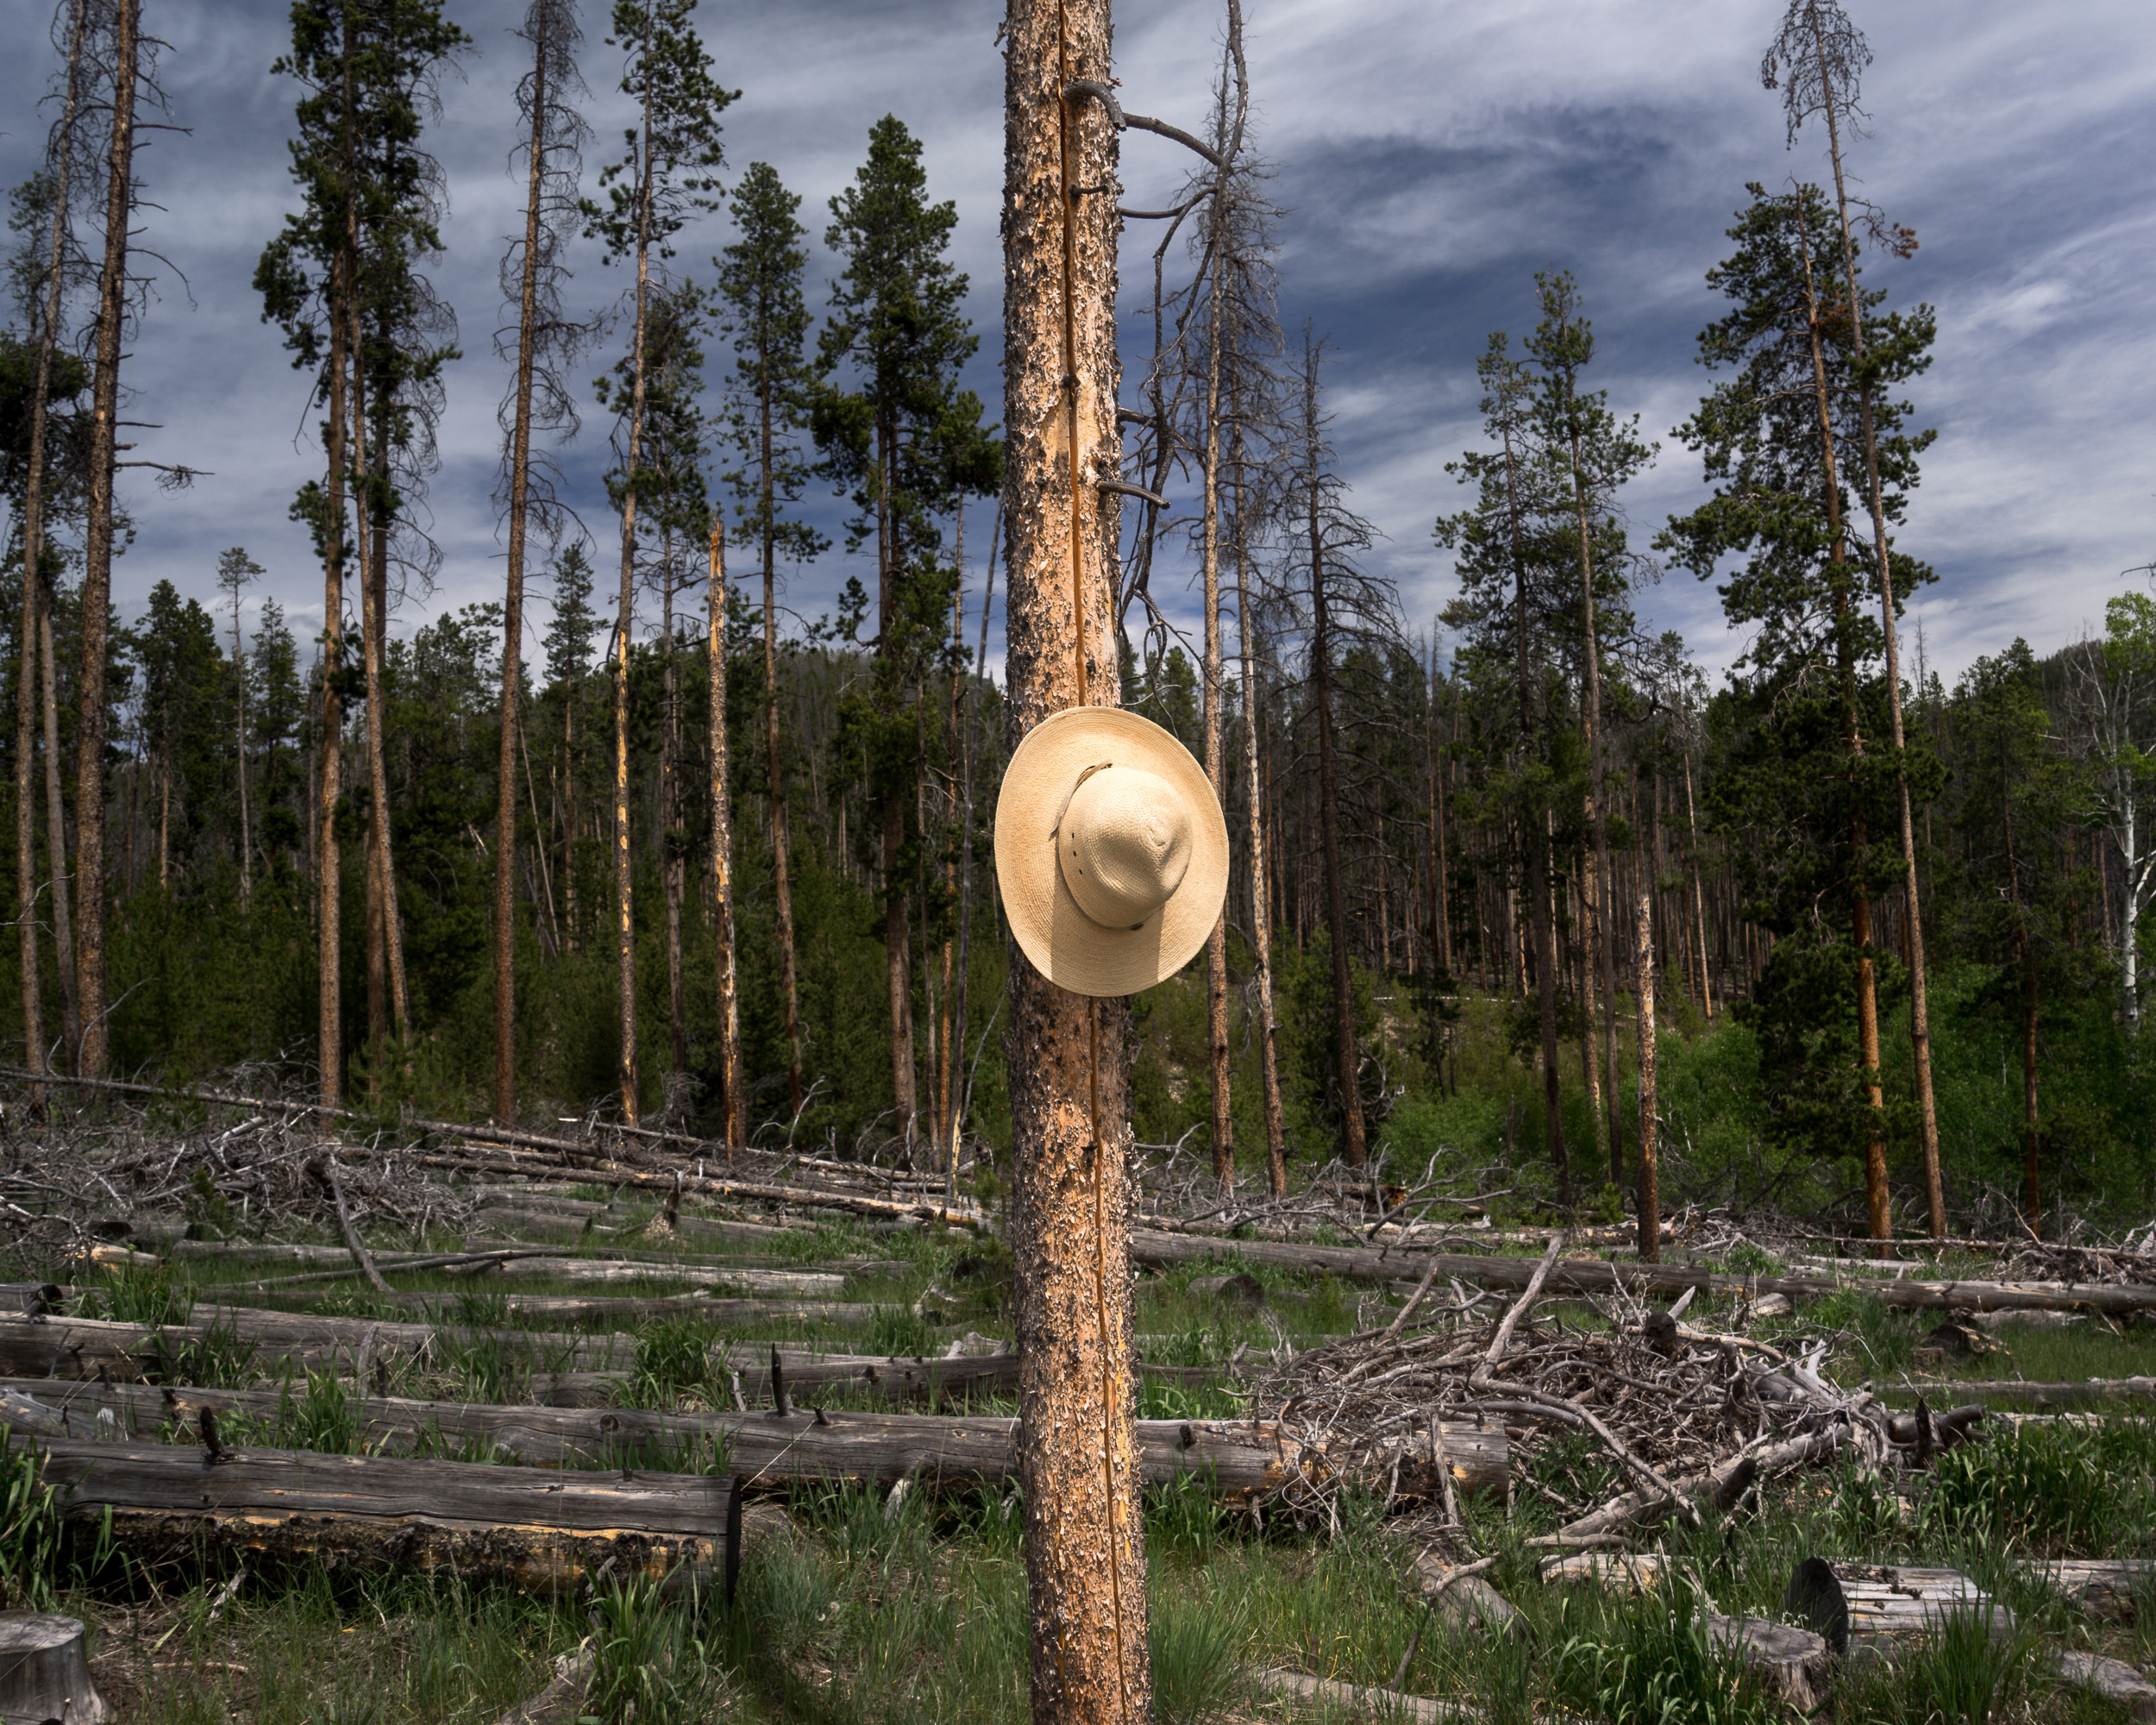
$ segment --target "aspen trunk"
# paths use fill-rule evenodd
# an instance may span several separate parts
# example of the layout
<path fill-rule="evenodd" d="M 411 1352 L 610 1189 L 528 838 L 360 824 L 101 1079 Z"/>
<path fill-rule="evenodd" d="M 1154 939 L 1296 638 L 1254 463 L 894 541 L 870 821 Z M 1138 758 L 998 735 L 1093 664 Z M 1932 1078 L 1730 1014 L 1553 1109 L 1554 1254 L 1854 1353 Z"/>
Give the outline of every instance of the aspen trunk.
<path fill-rule="evenodd" d="M 519 298 L 519 327 L 510 465 L 510 489 L 498 770 L 494 900 L 495 1068 L 493 1118 L 505 1126 L 515 1120 L 515 856 L 517 840 L 514 786 L 520 682 L 536 330 L 546 153 L 544 118 L 550 97 L 547 85 L 549 12 L 538 12 L 539 38 L 534 46 L 525 224 Z M 544 859 L 544 840 L 534 808 L 534 841 Z"/>
<path fill-rule="evenodd" d="M 1651 894 L 1643 889 L 1639 897 L 1637 914 L 1637 970 L 1638 1034 L 1639 1064 L 1639 1175 L 1638 1203 L 1639 1250 L 1642 1262 L 1658 1263 L 1660 1234 L 1658 1168 L 1658 1115 L 1657 1086 L 1657 1036 L 1655 1019 L 1654 957 Z"/>
<path fill-rule="evenodd" d="M 84 1076 L 102 1076 L 110 1063 L 110 1038 L 104 994 L 104 756 L 108 731 L 106 662 L 114 529 L 119 368 L 124 333 L 128 239 L 132 210 L 132 160 L 139 47 L 140 0 L 115 0 L 113 93 L 103 246 L 96 328 L 89 506 L 82 601 L 82 658 L 77 748 L 77 861 L 81 925 L 77 950 L 77 996 L 83 1025 L 78 1065 Z"/>
<path fill-rule="evenodd" d="M 1128 1082 L 1123 1004 L 1069 995 L 1036 973 L 1012 942 L 1009 1046 L 1015 1136 L 1012 1237 L 1021 1371 L 1020 1458 L 1031 1639 L 1031 1713 L 1039 1725 L 1135 1725 L 1151 1713 L 1144 1565 L 1132 1414 L 1132 1339 L 1127 1243 Z M 1005 212 L 1006 545 L 1010 586 L 1007 727 L 1012 745 L 1052 712 L 1120 699 L 1113 620 L 1118 513 L 1094 483 L 1119 468 L 1114 315 L 1118 222 L 1111 198 L 1079 191 L 1115 182 L 1115 139 L 1100 104 L 1063 93 L 1072 80 L 1112 78 L 1107 0 L 1010 0 L 1006 18 L 1006 170 Z"/>
<path fill-rule="evenodd" d="M 734 897 L 731 882 L 731 826 L 728 744 L 725 728 L 726 693 L 725 619 L 726 588 L 722 527 L 714 515 L 709 542 L 709 618 L 710 735 L 713 906 L 716 934 L 725 1134 L 729 1152 L 745 1142 L 746 1119 L 736 978 Z"/>

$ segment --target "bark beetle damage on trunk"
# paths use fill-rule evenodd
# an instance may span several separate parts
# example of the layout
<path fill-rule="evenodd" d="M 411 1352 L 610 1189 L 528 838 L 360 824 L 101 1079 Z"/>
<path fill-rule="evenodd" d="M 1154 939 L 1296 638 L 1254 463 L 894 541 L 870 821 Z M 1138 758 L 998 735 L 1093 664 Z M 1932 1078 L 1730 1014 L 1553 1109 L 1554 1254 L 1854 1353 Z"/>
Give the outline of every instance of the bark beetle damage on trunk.
<path fill-rule="evenodd" d="M 1144 1578 L 1131 1418 L 1131 1328 L 1127 1250 L 1125 1011 L 1120 1001 L 1089 1001 L 1052 987 L 1012 944 L 1010 1043 L 1016 1166 L 1012 1225 L 1022 1371 L 1019 1464 L 1025 1495 L 1033 1718 L 1043 1722 L 1137 1722 L 1150 1717 Z M 1008 726 L 1011 745 L 1051 713 L 1074 705 L 1119 703 L 1112 626 L 1118 511 L 1096 482 L 1117 478 L 1115 135 L 1100 104 L 1062 95 L 1071 80 L 1111 78 L 1107 0 L 1011 0 L 1006 21 L 1006 373 Z"/>

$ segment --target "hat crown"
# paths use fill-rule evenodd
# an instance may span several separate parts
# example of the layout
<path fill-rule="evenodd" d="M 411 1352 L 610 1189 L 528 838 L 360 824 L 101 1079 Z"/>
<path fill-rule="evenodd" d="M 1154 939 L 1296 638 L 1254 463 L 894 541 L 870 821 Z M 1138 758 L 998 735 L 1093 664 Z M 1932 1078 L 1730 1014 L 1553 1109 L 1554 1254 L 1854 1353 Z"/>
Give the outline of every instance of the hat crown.
<path fill-rule="evenodd" d="M 1175 894 L 1189 866 L 1193 849 L 1191 816 L 1180 794 L 1168 781 L 1144 768 L 1109 764 L 1090 770 L 1074 790 L 1059 825 L 1056 844 L 1058 863 L 1071 895 L 1088 919 L 1108 929 L 1137 929 Z"/>

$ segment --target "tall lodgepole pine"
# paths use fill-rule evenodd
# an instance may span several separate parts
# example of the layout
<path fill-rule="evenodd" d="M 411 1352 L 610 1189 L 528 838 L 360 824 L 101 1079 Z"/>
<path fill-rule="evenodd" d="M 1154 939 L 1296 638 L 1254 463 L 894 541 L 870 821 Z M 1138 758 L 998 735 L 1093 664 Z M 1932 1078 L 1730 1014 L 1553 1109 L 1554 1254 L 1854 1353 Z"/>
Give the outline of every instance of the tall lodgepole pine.
<path fill-rule="evenodd" d="M 77 762 L 77 992 L 83 1026 L 78 1066 L 83 1076 L 104 1076 L 110 1056 L 104 982 L 104 759 L 109 721 L 106 679 L 111 568 L 115 533 L 115 489 L 120 365 L 126 317 L 128 233 L 133 211 L 135 125 L 140 54 L 140 0 L 113 0 L 112 84 L 103 260 L 98 277 L 87 528 L 83 586 Z"/>
<path fill-rule="evenodd" d="M 38 322 L 38 354 L 29 412 L 28 443 L 21 523 L 22 599 L 18 670 L 16 775 L 18 917 L 26 1064 L 34 1078 L 47 1070 L 41 1013 L 41 973 L 36 913 L 35 808 L 33 785 L 39 646 L 50 627 L 44 614 L 42 572 L 47 476 L 46 448 L 57 348 L 65 300 L 65 270 L 71 219 L 73 168 L 78 150 L 77 123 L 83 101 L 83 63 L 89 0 L 72 0 L 61 109 L 47 151 L 46 191 L 51 205 L 42 303 Z M 63 871 L 55 856 L 53 874 L 56 891 L 64 889 Z M 33 1107 L 42 1111 L 45 1094 L 34 1086 L 31 1093 Z M 48 753 L 47 772 L 57 772 L 57 759 Z"/>
<path fill-rule="evenodd" d="M 746 1143 L 746 1118 L 736 972 L 729 756 L 725 721 L 727 672 L 725 647 L 726 590 L 723 526 L 714 512 L 709 536 L 708 631 L 710 791 L 711 812 L 711 863 L 725 1141 L 730 1152 Z"/>
<path fill-rule="evenodd" d="M 647 348 L 655 263 L 668 254 L 668 242 L 695 214 L 715 208 L 713 172 L 724 163 L 718 116 L 735 97 L 713 79 L 708 54 L 689 20 L 695 0 L 615 0 L 611 41 L 626 47 L 630 58 L 620 88 L 636 103 L 637 124 L 627 130 L 625 156 L 603 171 L 600 182 L 611 191 L 608 208 L 582 203 L 587 233 L 603 241 L 608 262 L 628 261 L 633 267 L 631 338 L 622 432 L 620 578 L 613 649 L 612 850 L 620 1036 L 618 1079 L 624 1118 L 633 1124 L 639 1115 L 628 699 L 634 631 L 637 519 L 647 407 Z"/>
<path fill-rule="evenodd" d="M 738 500 L 740 539 L 758 553 L 762 586 L 763 725 L 767 797 L 774 860 L 774 914 L 792 1117 L 798 1117 L 805 1101 L 793 905 L 790 825 L 783 767 L 779 700 L 776 586 L 779 556 L 806 560 L 829 543 L 808 524 L 785 518 L 782 511 L 800 499 L 807 471 L 799 445 L 806 418 L 810 376 L 802 352 L 810 320 L 802 291 L 805 229 L 796 218 L 800 202 L 767 163 L 752 162 L 736 187 L 731 209 L 740 236 L 719 258 L 718 284 L 738 357 L 731 441 L 742 457 L 742 467 L 730 476 Z"/>
<path fill-rule="evenodd" d="M 517 34 L 532 50 L 531 69 L 519 83 L 517 96 L 524 122 L 526 202 L 523 242 L 504 260 L 504 289 L 514 282 L 517 314 L 514 374 L 508 404 L 508 534 L 497 790 L 494 921 L 495 1042 L 494 1119 L 505 1125 L 515 1118 L 516 751 L 521 737 L 519 712 L 523 593 L 529 530 L 533 512 L 533 435 L 535 424 L 573 430 L 574 414 L 567 392 L 546 367 L 547 357 L 573 354 L 583 332 L 564 322 L 560 304 L 560 218 L 567 213 L 586 128 L 568 99 L 581 85 L 575 55 L 583 36 L 573 0 L 533 0 Z M 534 831 L 543 863 L 544 834 Z"/>
<path fill-rule="evenodd" d="M 1791 144 L 1805 118 L 1816 112 L 1827 123 L 1847 301 L 1836 310 L 1846 317 L 1848 340 L 1854 355 L 1865 475 L 1865 502 L 1871 527 L 1874 567 L 1878 584 L 1890 735 L 1896 756 L 1897 804 L 1911 995 L 1911 1038 L 1930 1233 L 1937 1239 L 1946 1233 L 1936 1104 L 1931 1066 L 1927 970 L 1901 687 L 1892 558 L 1878 444 L 1876 386 L 1865 360 L 1865 301 L 1857 284 L 1856 251 L 1841 135 L 1843 119 L 1854 113 L 1860 76 L 1872 57 L 1863 36 L 1836 0 L 1793 0 L 1763 69 L 1767 87 L 1775 87 L 1778 62 L 1787 63 L 1785 106 Z M 1903 256 L 1915 248 L 1915 236 L 1906 229 L 1893 229 L 1889 244 Z"/>
<path fill-rule="evenodd" d="M 1012 1225 L 1021 1401 L 1018 1444 L 1031 1638 L 1031 1706 L 1037 1725 L 1140 1725 L 1151 1716 L 1145 1563 L 1131 1414 L 1133 1343 L 1128 1252 L 1129 1102 L 1125 1006 L 1066 994 L 1034 971 L 1014 941 L 1009 957 L 1014 1178 Z M 1112 84 L 1108 0 L 1009 0 L 1006 20 L 1005 352 L 1005 561 L 1008 574 L 1006 730 L 1012 746 L 1050 714 L 1075 705 L 1117 705 L 1121 695 L 1114 629 L 1119 517 L 1097 485 L 1119 474 L 1115 206 L 1117 142 L 1105 104 L 1072 85 Z"/>

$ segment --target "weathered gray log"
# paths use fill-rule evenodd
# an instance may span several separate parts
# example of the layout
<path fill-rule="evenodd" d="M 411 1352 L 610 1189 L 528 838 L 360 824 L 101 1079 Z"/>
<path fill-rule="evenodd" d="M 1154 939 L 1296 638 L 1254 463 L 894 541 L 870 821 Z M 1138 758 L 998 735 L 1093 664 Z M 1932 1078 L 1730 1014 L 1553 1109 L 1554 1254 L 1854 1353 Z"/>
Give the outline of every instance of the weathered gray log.
<path fill-rule="evenodd" d="M 581 1217 L 605 1214 L 611 1207 L 611 1201 L 580 1200 L 530 1186 L 479 1184 L 468 1189 L 481 1210 L 498 1206 L 512 1208 L 529 1207 Z"/>
<path fill-rule="evenodd" d="M 2113 1398 L 2156 1399 L 2156 1377 L 2136 1377 L 2115 1379 L 2096 1378 L 2069 1382 L 2041 1383 L 2016 1380 L 1972 1381 L 1926 1380 L 1888 1387 L 1889 1391 L 1904 1389 L 1927 1394 L 1946 1394 L 1999 1398 L 2022 1398 L 2052 1402 L 2095 1401 Z"/>
<path fill-rule="evenodd" d="M 697 1316 L 712 1324 L 738 1327 L 752 1324 L 863 1324 L 873 1320 L 880 1308 L 870 1303 L 717 1297 L 701 1290 L 678 1295 L 611 1295 L 511 1294 L 503 1297 L 502 1310 L 509 1317 L 562 1322 L 603 1320 L 630 1323 L 661 1316 Z M 419 1312 L 435 1312 L 453 1321 L 458 1309 L 458 1296 L 453 1294 L 417 1293 L 394 1296 L 394 1304 Z"/>
<path fill-rule="evenodd" d="M 1390 1251 L 1204 1237 L 1133 1229 L 1130 1250 L 1134 1263 L 1157 1267 L 1229 1256 L 1289 1270 L 1320 1270 L 1346 1278 L 1374 1282 L 1422 1274 L 1435 1259 L 1438 1275 L 1496 1289 L 1525 1289 L 1538 1264 L 1532 1258 L 1430 1253 L 1408 1247 Z M 2064 1309 L 2124 1313 L 2156 1310 L 2156 1285 L 1884 1280 L 1865 1289 L 1889 1305 L 1905 1309 Z M 1558 1260 L 1545 1283 L 1549 1292 L 1609 1293 L 1620 1288 L 1636 1294 L 1671 1297 L 1689 1289 L 1749 1295 L 1780 1292 L 1795 1297 L 1831 1295 L 1848 1286 L 1832 1278 L 1719 1274 L 1677 1265 L 1614 1264 L 1599 1260 Z"/>
<path fill-rule="evenodd" d="M 1739 1652 L 1748 1672 L 1766 1689 L 1801 1715 L 1814 1713 L 1823 1703 L 1833 1665 L 1832 1651 L 1825 1637 L 1811 1630 L 1760 1619 L 1713 1615 L 1706 1620 L 1709 1640 L 1715 1647 Z"/>
<path fill-rule="evenodd" d="M 499 1236 L 550 1235 L 565 1239 L 585 1236 L 592 1226 L 592 1217 L 504 1206 L 482 1208 L 474 1214 L 471 1224 L 477 1235 L 492 1234 Z"/>
<path fill-rule="evenodd" d="M 1480 1725 L 1482 1716 L 1472 1708 L 1382 1688 L 1359 1686 L 1277 1669 L 1258 1667 L 1247 1669 L 1245 1675 L 1251 1686 L 1261 1692 L 1313 1703 L 1325 1709 L 1326 1716 L 1381 1721 L 1413 1721 L 1417 1725 Z"/>
<path fill-rule="evenodd" d="M 188 1324 L 160 1328 L 122 1322 L 72 1319 L 0 1319 L 0 1377 L 67 1378 L 106 1377 L 136 1380 L 165 1375 L 175 1356 L 191 1346 L 212 1342 L 252 1349 L 251 1365 L 267 1375 L 289 1364 L 300 1368 L 351 1365 L 369 1342 L 376 1358 L 428 1357 L 440 1361 L 452 1347 L 481 1342 L 561 1367 L 592 1369 L 635 1359 L 635 1339 L 514 1330 L 474 1331 L 449 1325 L 415 1324 L 263 1311 L 247 1308 L 208 1308 L 198 1302 L 197 1317 Z"/>
<path fill-rule="evenodd" d="M 570 1258 L 526 1258 L 504 1263 L 490 1279 L 552 1280 L 580 1283 L 620 1283 L 639 1282 L 684 1282 L 700 1286 L 726 1288 L 742 1292 L 784 1298 L 828 1300 L 843 1294 L 847 1278 L 843 1274 L 761 1268 L 708 1266 L 686 1264 L 654 1264 Z"/>
<path fill-rule="evenodd" d="M 2156 1686 L 2134 1667 L 2122 1661 L 2086 1652 L 2059 1649 L 2053 1656 L 2058 1675 L 2066 1684 L 2096 1695 L 2125 1709 L 2136 1725 L 2156 1725 Z"/>
<path fill-rule="evenodd" d="M 1796 1566 L 1785 1596 L 1784 1613 L 1824 1635 L 1837 1655 L 1888 1653 L 1925 1643 L 1952 1618 L 1970 1615 L 1986 1623 L 1993 1634 L 2011 1634 L 2013 1616 L 1957 1571 L 1808 1558 Z"/>
<path fill-rule="evenodd" d="M 1442 1624 L 1455 1635 L 1522 1637 L 1527 1633 L 1527 1624 L 1521 1614 L 1479 1574 L 1460 1574 L 1457 1568 L 1426 1553 L 1414 1562 L 1414 1578 L 1419 1590 Z"/>
<path fill-rule="evenodd" d="M 1545 1585 L 1592 1584 L 1615 1594 L 1635 1596 L 1661 1591 L 1671 1579 L 1689 1574 L 1691 1566 L 1658 1553 L 1630 1554 L 1614 1552 L 1586 1552 L 1542 1559 L 1538 1566 L 1540 1578 Z"/>
<path fill-rule="evenodd" d="M 661 1578 L 685 1563 L 705 1570 L 722 1558 L 733 1482 L 725 1477 L 616 1471 L 592 1473 L 385 1457 L 53 1440 L 17 1440 L 44 1452 L 46 1483 L 58 1489 L 65 1515 L 86 1521 L 110 1511 L 112 1536 L 140 1561 L 197 1560 L 210 1548 L 248 1553 L 252 1568 L 300 1559 L 411 1571 L 448 1570 L 466 1578 L 559 1589 L 604 1566 L 617 1578 L 641 1573 Z"/>
<path fill-rule="evenodd" d="M 497 1725 L 570 1725 L 582 1712 L 581 1703 L 595 1665 L 594 1650 L 588 1637 L 573 1655 L 559 1655 L 554 1662 L 552 1677 L 545 1687 L 502 1716 Z"/>
<path fill-rule="evenodd" d="M 89 1670 L 85 1626 L 78 1620 L 56 1615 L 10 1610 L 0 1613 L 0 1720 L 9 1725 L 103 1725 L 116 1716 L 97 1690 Z"/>
<path fill-rule="evenodd" d="M 2024 1573 L 2074 1600 L 2085 1616 L 2097 1622 L 2129 1622 L 2135 1621 L 2140 1596 L 2156 1584 L 2156 1559 L 2084 1559 L 2027 1560 L 2021 1566 Z"/>
<path fill-rule="evenodd" d="M 791 1414 L 520 1408 L 354 1396 L 348 1403 L 358 1441 L 368 1450 L 400 1454 L 446 1443 L 478 1446 L 524 1463 L 549 1466 L 642 1465 L 725 1452 L 727 1470 L 753 1488 L 802 1480 L 914 1484 L 924 1489 L 1006 1484 L 1015 1477 L 1015 1419 L 803 1410 Z M 1279 1489 L 1295 1472 L 1323 1468 L 1323 1457 L 1307 1457 L 1270 1421 L 1140 1421 L 1136 1427 L 1144 1479 L 1156 1485 L 1190 1477 L 1207 1481 L 1225 1502 Z M 72 1433 L 85 1433 L 108 1409 L 116 1431 L 147 1438 L 166 1431 L 188 1444 L 197 1443 L 204 1409 L 222 1430 L 236 1416 L 252 1423 L 273 1421 L 288 1402 L 282 1391 L 81 1383 L 42 1397 L 47 1419 Z M 1491 1465 L 1486 1446 L 1470 1457 L 1481 1468 Z"/>
<path fill-rule="evenodd" d="M 71 1435 L 67 1425 L 56 1409 L 37 1401 L 32 1395 L 14 1386 L 0 1385 L 0 1425 L 24 1433 L 57 1437 Z"/>

